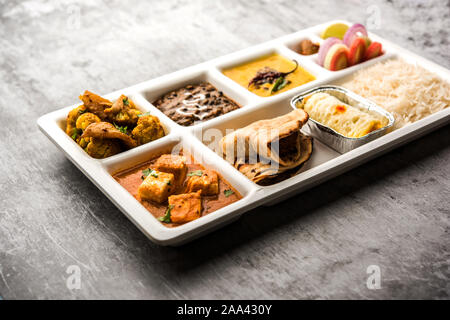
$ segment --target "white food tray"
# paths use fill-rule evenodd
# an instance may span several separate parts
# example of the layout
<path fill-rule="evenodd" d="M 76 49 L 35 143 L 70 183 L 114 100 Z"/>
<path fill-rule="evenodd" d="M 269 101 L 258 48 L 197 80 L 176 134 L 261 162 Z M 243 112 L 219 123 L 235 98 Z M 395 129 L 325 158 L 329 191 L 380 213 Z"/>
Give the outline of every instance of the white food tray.
<path fill-rule="evenodd" d="M 339 20 L 330 22 L 310 28 L 243 50 L 102 96 L 111 100 L 117 99 L 122 94 L 128 95 L 143 112 L 149 111 L 160 119 L 168 134 L 160 139 L 105 159 L 93 159 L 67 135 L 64 129 L 68 112 L 80 103 L 49 113 L 39 118 L 37 122 L 42 132 L 61 149 L 72 162 L 152 241 L 162 245 L 178 245 L 198 237 L 238 218 L 247 211 L 261 205 L 270 205 L 283 200 L 344 172 L 366 161 L 440 127 L 450 122 L 450 107 L 414 123 L 392 132 L 345 154 L 340 154 L 315 139 L 312 156 L 298 175 L 271 186 L 260 186 L 253 183 L 208 147 L 209 142 L 201 134 L 207 129 L 217 129 L 223 132 L 227 129 L 237 129 L 258 120 L 276 117 L 291 111 L 289 101 L 293 96 L 316 86 L 326 84 L 340 84 L 344 78 L 358 70 L 383 60 L 398 56 L 411 63 L 416 63 L 448 81 L 450 80 L 450 71 L 373 34 L 369 33 L 371 39 L 382 43 L 385 54 L 369 61 L 335 72 L 325 70 L 316 63 L 317 55 L 307 56 L 299 55 L 289 47 L 305 38 L 322 43 L 319 33 L 328 25 L 337 22 L 351 23 Z M 184 147 L 193 152 L 194 158 L 205 166 L 216 170 L 243 196 L 241 200 L 193 221 L 174 228 L 165 227 L 110 175 L 149 160 L 155 155 L 167 151 L 181 141 Z M 277 52 L 286 57 L 297 60 L 299 64 L 315 76 L 317 80 L 270 97 L 258 97 L 221 73 L 222 69 L 250 60 L 271 52 Z M 242 108 L 205 122 L 189 127 L 183 127 L 175 123 L 150 103 L 162 94 L 199 80 L 208 81 L 240 104 Z"/>

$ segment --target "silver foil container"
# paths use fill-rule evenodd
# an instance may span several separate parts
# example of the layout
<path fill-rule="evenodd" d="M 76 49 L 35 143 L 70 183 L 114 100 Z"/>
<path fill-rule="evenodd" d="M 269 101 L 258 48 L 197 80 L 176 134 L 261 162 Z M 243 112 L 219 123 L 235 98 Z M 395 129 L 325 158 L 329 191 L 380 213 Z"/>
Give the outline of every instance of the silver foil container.
<path fill-rule="evenodd" d="M 364 144 L 374 140 L 383 135 L 392 127 L 395 121 L 393 115 L 377 105 L 373 102 L 362 97 L 342 87 L 329 85 L 324 86 L 320 86 L 309 90 L 293 97 L 290 103 L 292 108 L 297 109 L 297 104 L 302 102 L 305 98 L 315 93 L 322 92 L 328 93 L 343 102 L 359 109 L 377 113 L 386 118 L 388 121 L 387 125 L 360 138 L 352 138 L 346 137 L 327 126 L 324 125 L 310 118 L 306 125 L 301 129 L 306 133 L 316 138 L 323 143 L 327 145 L 340 153 L 345 153 L 358 147 Z"/>

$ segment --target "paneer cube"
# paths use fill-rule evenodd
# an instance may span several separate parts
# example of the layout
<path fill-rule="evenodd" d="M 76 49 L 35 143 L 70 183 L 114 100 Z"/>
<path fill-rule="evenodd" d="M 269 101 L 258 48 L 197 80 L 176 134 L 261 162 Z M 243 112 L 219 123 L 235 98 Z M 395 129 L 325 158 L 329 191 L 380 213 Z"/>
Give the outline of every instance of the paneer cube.
<path fill-rule="evenodd" d="M 162 172 L 153 170 L 145 179 L 139 187 L 138 190 L 139 197 L 143 200 L 148 200 L 153 201 L 158 203 L 162 203 L 166 201 L 171 194 L 175 191 L 175 182 L 174 175 L 170 173 Z"/>
<path fill-rule="evenodd" d="M 194 192 L 202 189 L 202 195 L 215 195 L 219 193 L 219 185 L 218 176 L 216 172 L 212 170 L 200 170 L 197 172 L 201 172 L 201 176 L 197 175 L 193 175 L 188 177 L 186 188 L 186 192 Z"/>
<path fill-rule="evenodd" d="M 200 217 L 202 209 L 201 198 L 201 190 L 197 191 L 199 192 L 174 195 L 169 197 L 169 207 L 171 207 L 171 221 L 174 223 L 180 224 L 188 222 L 196 219 Z"/>
<path fill-rule="evenodd" d="M 164 154 L 159 157 L 153 166 L 156 170 L 173 174 L 175 178 L 175 184 L 177 187 L 182 185 L 186 177 L 187 168 L 186 163 L 186 158 L 178 155 Z"/>

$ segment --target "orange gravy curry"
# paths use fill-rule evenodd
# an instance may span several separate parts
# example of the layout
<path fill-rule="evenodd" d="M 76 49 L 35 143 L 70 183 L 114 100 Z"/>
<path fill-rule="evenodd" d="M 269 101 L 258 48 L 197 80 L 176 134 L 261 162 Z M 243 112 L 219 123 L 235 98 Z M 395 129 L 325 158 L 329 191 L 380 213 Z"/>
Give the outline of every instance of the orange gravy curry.
<path fill-rule="evenodd" d="M 148 169 L 154 169 L 153 166 L 158 158 L 157 156 L 156 158 L 130 169 L 119 172 L 113 175 L 114 179 L 131 194 L 157 219 L 164 216 L 168 207 L 167 201 L 161 204 L 151 201 L 141 199 L 138 193 L 138 187 L 143 183 L 142 175 L 143 175 L 142 171 Z M 218 172 L 219 182 L 219 192 L 217 195 L 209 196 L 202 195 L 202 209 L 201 216 L 204 216 L 239 200 L 242 198 L 238 191 L 233 188 Z M 188 160 L 186 165 L 188 173 L 198 170 L 206 170 L 201 164 L 195 162 L 192 156 L 184 155 Z M 185 185 L 188 178 L 187 176 L 184 182 L 172 195 L 176 195 L 184 193 Z M 162 224 L 168 227 L 175 227 L 179 225 L 174 223 L 164 223 Z"/>

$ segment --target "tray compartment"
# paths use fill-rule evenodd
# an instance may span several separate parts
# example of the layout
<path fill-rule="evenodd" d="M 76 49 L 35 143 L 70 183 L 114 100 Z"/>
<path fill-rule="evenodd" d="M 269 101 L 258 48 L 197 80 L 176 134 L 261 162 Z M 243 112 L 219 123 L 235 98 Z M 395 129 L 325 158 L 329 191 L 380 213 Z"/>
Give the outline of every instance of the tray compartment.
<path fill-rule="evenodd" d="M 160 83 L 154 83 L 150 86 L 142 90 L 141 94 L 148 104 L 156 114 L 160 115 L 172 123 L 172 125 L 181 128 L 191 128 L 205 123 L 214 119 L 220 118 L 227 115 L 228 113 L 209 120 L 202 121 L 190 126 L 181 126 L 167 116 L 155 106 L 153 104 L 154 101 L 166 93 L 173 91 L 190 84 L 197 84 L 203 82 L 209 82 L 218 90 L 223 92 L 225 96 L 235 101 L 241 107 L 240 109 L 245 108 L 249 103 L 252 97 L 244 90 L 240 90 L 240 88 L 230 86 L 223 78 L 219 76 L 214 68 L 202 68 L 202 69 L 192 72 L 178 74 Z M 230 114 L 239 110 L 239 109 L 229 112 Z"/>
<path fill-rule="evenodd" d="M 151 237 L 158 242 L 164 240 L 155 235 L 154 231 L 164 229 L 166 240 L 172 239 L 177 236 L 186 237 L 186 231 L 209 224 L 221 224 L 229 220 L 237 219 L 240 215 L 242 208 L 252 202 L 252 196 L 256 191 L 253 185 L 232 171 L 227 170 L 224 165 L 224 161 L 194 138 L 187 135 L 174 137 L 170 140 L 164 141 L 150 148 L 142 149 L 132 156 L 120 159 L 109 159 L 103 162 L 103 168 L 107 177 L 103 177 L 103 184 L 111 189 L 107 192 L 111 200 L 116 203 L 118 207 L 129 213 L 138 212 L 139 215 L 144 215 L 145 220 L 152 220 L 152 226 L 147 232 Z M 196 162 L 200 163 L 206 168 L 215 170 L 235 189 L 242 195 L 241 199 L 191 222 L 173 228 L 169 228 L 162 224 L 137 200 L 113 178 L 113 174 L 130 169 L 166 153 L 171 153 L 182 149 L 192 155 Z"/>
<path fill-rule="evenodd" d="M 308 39 L 312 41 L 313 43 L 317 43 L 321 45 L 323 41 L 320 37 L 313 33 L 301 33 L 301 34 L 290 37 L 287 40 L 283 41 L 283 45 L 287 47 L 290 50 L 294 52 L 307 59 L 311 60 L 319 54 L 317 53 L 310 55 L 304 55 L 296 51 L 296 47 L 300 44 L 301 41 Z"/>
<path fill-rule="evenodd" d="M 42 130 L 45 122 L 45 127 L 48 127 L 51 132 L 51 139 L 61 141 L 57 144 L 63 144 L 66 150 L 70 150 L 71 153 L 79 154 L 80 157 L 86 158 L 92 161 L 104 161 L 105 159 L 97 159 L 90 156 L 65 132 L 67 115 L 71 110 L 82 104 L 81 101 L 79 104 L 75 104 L 69 107 L 55 111 L 44 116 L 39 119 L 38 123 Z M 149 111 L 155 115 L 151 106 L 137 93 L 133 93 L 129 90 L 121 90 L 102 96 L 114 102 L 121 94 L 127 95 L 136 105 L 138 109 L 144 113 Z M 170 122 L 156 114 L 160 120 L 166 135 L 162 138 L 150 142 L 132 149 L 127 150 L 107 158 L 106 159 L 114 158 L 126 156 L 127 154 L 132 153 L 141 148 L 152 144 L 171 135 L 172 134 L 173 126 Z M 45 132 L 46 133 L 50 138 L 50 135 Z"/>
<path fill-rule="evenodd" d="M 310 59 L 304 56 L 297 54 L 283 45 L 273 45 L 275 46 L 262 47 L 250 52 L 248 52 L 240 57 L 231 60 L 227 59 L 217 64 L 216 66 L 222 77 L 224 77 L 246 91 L 250 95 L 256 100 L 257 99 L 262 100 L 273 99 L 276 97 L 285 96 L 290 94 L 294 91 L 303 90 L 312 86 L 324 78 L 325 73 L 323 73 L 321 68 L 310 62 Z M 308 72 L 315 77 L 315 80 L 306 83 L 283 92 L 267 97 L 262 97 L 248 90 L 224 74 L 223 73 L 224 69 L 232 68 L 240 65 L 245 64 L 257 59 L 272 54 L 278 54 L 290 60 L 295 59 L 299 64 L 302 67 Z"/>
<path fill-rule="evenodd" d="M 253 186 L 242 180 L 240 176 L 236 175 L 234 171 L 228 170 L 225 165 L 227 162 L 202 144 L 189 134 L 183 134 L 183 136 L 179 135 L 173 135 L 159 141 L 151 146 L 138 150 L 132 154 L 124 155 L 126 156 L 104 159 L 103 165 L 107 172 L 112 175 L 118 172 L 130 169 L 157 157 L 163 154 L 184 150 L 191 154 L 194 159 L 206 168 L 212 169 L 218 172 L 244 197 L 249 194 Z"/>
<path fill-rule="evenodd" d="M 344 75 L 348 74 L 343 72 L 349 70 L 349 73 L 353 72 L 359 69 L 367 66 L 390 57 L 395 53 L 391 49 L 387 42 L 368 31 L 369 38 L 373 41 L 381 42 L 383 49 L 383 54 L 377 57 L 346 68 L 338 71 L 331 71 L 326 69 L 319 65 L 318 60 L 318 55 L 310 56 L 312 61 L 319 67 L 331 74 L 336 73 Z M 349 26 L 353 25 L 347 21 L 337 20 L 336 21 L 332 21 L 313 28 L 311 33 L 311 37 L 321 40 L 320 41 L 321 46 L 324 40 L 321 38 L 321 34 L 324 29 L 329 25 L 336 23 L 343 23 Z"/>
<path fill-rule="evenodd" d="M 201 129 L 195 130 L 194 134 L 204 145 L 218 154 L 219 159 L 220 150 L 218 147 L 218 143 L 223 136 L 228 132 L 244 127 L 258 120 L 269 119 L 283 115 L 292 111 L 289 100 L 284 99 L 278 102 L 269 102 L 261 103 L 240 113 L 239 116 L 235 116 L 219 123 L 210 124 L 203 127 Z M 339 156 L 340 154 L 316 139 L 313 140 L 313 152 L 310 159 L 305 163 L 300 172 L 304 172 L 310 169 L 320 165 Z M 284 183 L 294 178 L 295 176 L 270 186 L 265 186 L 262 188 L 271 188 L 276 187 L 280 188 Z M 242 174 L 229 163 L 224 160 L 229 168 L 234 170 L 242 177 L 250 181 L 247 177 Z M 262 187 L 251 182 L 251 183 L 259 188 Z"/>
<path fill-rule="evenodd" d="M 298 61 L 300 65 L 313 74 L 316 78 L 316 80 L 311 82 L 317 81 L 323 79 L 327 77 L 329 73 L 323 71 L 328 71 L 316 63 L 316 58 L 319 54 L 316 54 L 309 56 L 302 55 L 298 53 L 286 46 L 281 46 L 279 49 L 280 54 L 290 59 Z M 304 88 L 304 86 L 312 82 L 303 85 L 296 88 Z"/>
<path fill-rule="evenodd" d="M 109 94 L 103 95 L 100 94 L 100 96 L 114 102 L 116 100 L 123 94 L 129 97 L 129 99 L 133 101 L 138 109 L 139 110 L 144 113 L 149 111 L 153 111 L 149 104 L 142 100 L 141 95 L 135 92 L 126 89 L 124 90 L 119 90 Z M 56 121 L 57 125 L 61 128 L 61 130 L 65 132 L 67 122 L 66 121 L 68 113 L 73 109 L 83 104 L 83 101 L 78 101 L 80 102 L 69 107 L 59 110 L 58 114 L 54 114 L 53 120 Z M 165 130 L 169 133 L 171 129 L 170 125 L 162 122 Z M 99 93 L 93 92 L 97 94 Z"/>

